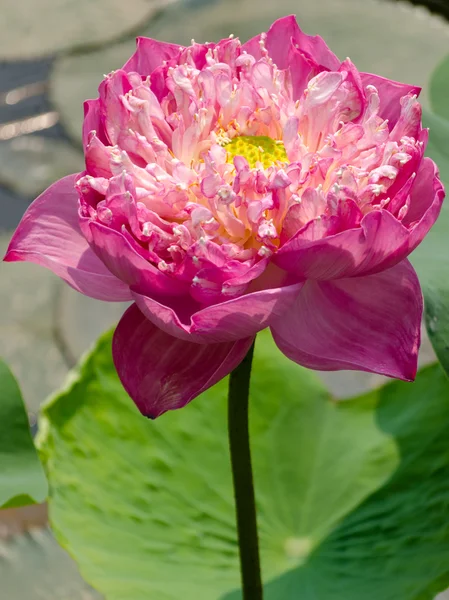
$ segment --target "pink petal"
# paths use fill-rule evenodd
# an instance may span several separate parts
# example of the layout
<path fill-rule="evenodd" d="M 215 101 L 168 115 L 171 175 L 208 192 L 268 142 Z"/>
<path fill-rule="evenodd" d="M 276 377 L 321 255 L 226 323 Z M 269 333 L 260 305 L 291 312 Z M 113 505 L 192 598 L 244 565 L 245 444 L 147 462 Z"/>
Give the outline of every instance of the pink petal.
<path fill-rule="evenodd" d="M 114 362 L 123 386 L 144 416 L 155 418 L 170 410 L 181 408 L 226 376 L 243 360 L 253 341 L 253 337 L 230 342 L 206 344 L 197 344 L 175 338 L 162 331 L 145 318 L 134 303 L 125 313 L 120 321 L 114 334 L 112 350 Z"/>
<path fill-rule="evenodd" d="M 97 137 L 96 133 L 93 129 L 87 136 L 84 149 L 86 172 L 94 177 L 104 177 L 108 179 L 112 176 L 110 164 L 111 164 L 111 149 L 108 144 L 103 142 Z"/>
<path fill-rule="evenodd" d="M 303 284 L 299 283 L 276 288 L 260 290 L 203 309 L 197 304 L 184 298 L 173 298 L 163 304 L 151 298 L 135 293 L 133 295 L 135 302 L 149 320 L 168 334 L 184 340 L 202 343 L 210 343 L 230 341 L 253 336 L 259 331 L 267 327 L 275 317 L 284 313 L 287 308 L 293 304 Z"/>
<path fill-rule="evenodd" d="M 290 44 L 289 43 L 291 39 L 297 48 L 308 55 L 318 64 L 332 70 L 338 70 L 340 61 L 327 46 L 323 39 L 319 36 L 310 36 L 301 31 L 293 14 L 279 19 L 273 23 L 266 35 L 266 45 L 269 55 L 280 69 L 284 69 L 289 66 L 288 57 Z M 259 43 L 260 35 L 252 39 L 242 46 L 242 49 L 253 55 L 257 58 L 260 56 Z"/>
<path fill-rule="evenodd" d="M 404 260 L 394 267 L 381 273 L 364 277 L 322 282 L 306 282 L 294 306 L 271 326 L 273 336 L 278 347 L 290 359 L 306 367 L 319 370 L 337 370 L 346 369 L 367 371 L 407 380 L 413 380 L 416 374 L 423 304 L 421 291 L 417 275 L 408 261 Z"/>
<path fill-rule="evenodd" d="M 81 293 L 97 299 L 111 301 L 125 301 L 131 298 L 129 289 L 108 270 L 91 249 L 80 230 L 78 212 L 78 195 L 74 186 L 80 174 L 73 174 L 62 179 L 51 186 L 33 202 L 26 212 L 12 238 L 4 260 L 9 262 L 16 261 L 28 261 L 47 267 Z"/>
<path fill-rule="evenodd" d="M 326 68 L 314 61 L 314 59 L 304 52 L 298 49 L 292 41 L 290 47 L 288 57 L 288 64 L 290 68 L 293 95 L 293 99 L 296 100 L 301 98 L 310 80 L 324 70 L 326 70 Z"/>
<path fill-rule="evenodd" d="M 86 100 L 84 103 L 84 118 L 82 131 L 83 145 L 85 151 L 89 141 L 91 131 L 95 131 L 97 137 L 103 144 L 107 144 L 107 141 L 102 122 L 101 115 L 99 98 L 91 100 Z"/>
<path fill-rule="evenodd" d="M 137 47 L 135 52 L 122 68 L 127 72 L 136 72 L 145 77 L 151 74 L 157 67 L 161 66 L 163 62 L 175 57 L 184 48 L 178 45 L 155 40 L 150 38 L 142 37 L 137 37 L 136 41 Z"/>
<path fill-rule="evenodd" d="M 409 226 L 415 222 L 415 225 L 412 226 L 409 245 L 411 251 L 423 240 L 435 222 L 439 215 L 445 195 L 445 190 L 439 178 L 438 169 L 434 162 L 429 158 L 425 158 L 419 168 L 415 182 L 411 190 L 411 198 L 410 207 L 406 216 L 403 221 L 405 226 Z"/>
<path fill-rule="evenodd" d="M 391 139 L 399 142 L 405 136 L 419 139 L 422 128 L 422 109 L 421 105 L 417 99 L 415 94 L 410 94 L 400 99 L 401 111 L 399 118 L 391 132 L 390 140 Z"/>
<path fill-rule="evenodd" d="M 278 68 L 283 69 L 289 67 L 288 57 L 290 44 L 288 42 L 292 41 L 294 46 L 311 54 L 309 50 L 300 45 L 303 37 L 307 46 L 308 37 L 299 29 L 295 16 L 291 15 L 274 21 L 267 33 L 266 42 L 266 47 L 271 57 Z"/>
<path fill-rule="evenodd" d="M 401 115 L 401 106 L 400 99 L 409 94 L 419 95 L 422 88 L 405 84 L 384 78 L 380 76 L 368 73 L 360 73 L 364 87 L 371 85 L 375 86 L 378 92 L 380 101 L 380 108 L 379 113 L 382 118 L 389 120 L 389 126 L 391 131 Z"/>
<path fill-rule="evenodd" d="M 360 227 L 334 233 L 336 224 L 334 216 L 328 221 L 324 218 L 309 223 L 279 249 L 273 258 L 275 264 L 302 279 L 322 280 L 356 276 L 377 272 L 400 262 L 410 251 L 408 246 L 410 233 L 395 217 L 385 210 L 377 210 L 369 213 L 362 219 Z M 329 232 L 325 229 L 328 222 Z"/>
<path fill-rule="evenodd" d="M 184 282 L 178 281 L 166 275 L 137 252 L 123 234 L 97 222 L 90 222 L 86 218 L 81 219 L 83 228 L 91 246 L 97 255 L 111 272 L 128 286 L 139 293 L 153 295 L 180 295 L 188 293 L 188 287 Z"/>
<path fill-rule="evenodd" d="M 101 83 L 99 87 L 101 113 L 101 117 L 107 137 L 111 145 L 116 145 L 121 134 L 126 129 L 129 117 L 128 112 L 121 99 L 124 95 L 133 88 L 126 72 L 122 70 L 117 70 L 107 76 Z"/>

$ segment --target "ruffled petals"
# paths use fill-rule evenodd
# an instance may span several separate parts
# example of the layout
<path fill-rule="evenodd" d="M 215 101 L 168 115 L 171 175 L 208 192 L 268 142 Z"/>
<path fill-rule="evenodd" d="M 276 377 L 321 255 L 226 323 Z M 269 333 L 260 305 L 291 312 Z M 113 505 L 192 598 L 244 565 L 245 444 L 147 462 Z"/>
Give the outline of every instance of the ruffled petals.
<path fill-rule="evenodd" d="M 88 218 L 82 218 L 82 225 L 91 246 L 99 257 L 111 272 L 122 282 L 140 293 L 161 296 L 181 295 L 187 293 L 188 289 L 185 283 L 167 276 L 137 252 L 126 237 L 122 233 L 97 222 L 88 222 Z"/>
<path fill-rule="evenodd" d="M 75 189 L 75 183 L 80 175 L 74 174 L 61 179 L 51 186 L 33 202 L 24 215 L 10 243 L 4 261 L 28 261 L 47 267 L 81 293 L 97 299 L 109 301 L 125 301 L 132 298 L 128 286 L 113 275 L 91 249 L 80 229 L 78 211 L 78 195 Z"/>
<path fill-rule="evenodd" d="M 278 347 L 288 358 L 308 368 L 328 371 L 345 369 L 366 371 L 406 380 L 413 380 L 416 374 L 421 322 L 423 307 L 422 295 L 417 275 L 409 262 L 405 260 L 391 269 L 366 277 L 345 279 L 329 282 L 307 282 L 291 309 L 271 326 L 273 336 Z"/>
<path fill-rule="evenodd" d="M 253 337 L 228 342 L 203 345 L 174 338 L 161 330 L 149 321 L 134 304 L 125 313 L 120 321 L 114 334 L 112 350 L 115 366 L 124 387 L 143 415 L 154 419 L 167 411 L 183 407 L 196 397 L 226 376 L 239 365 L 247 353 L 253 341 Z"/>

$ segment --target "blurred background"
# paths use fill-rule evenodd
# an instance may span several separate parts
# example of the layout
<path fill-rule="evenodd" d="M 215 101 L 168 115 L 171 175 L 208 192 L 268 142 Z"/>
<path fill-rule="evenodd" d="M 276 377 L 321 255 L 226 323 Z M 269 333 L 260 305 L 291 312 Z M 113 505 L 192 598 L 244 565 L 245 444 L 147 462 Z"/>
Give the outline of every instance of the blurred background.
<path fill-rule="evenodd" d="M 272 21 L 287 14 L 295 14 L 302 29 L 311 34 L 320 34 L 340 58 L 350 57 L 360 70 L 423 86 L 422 103 L 427 104 L 427 84 L 431 72 L 449 51 L 449 7 L 447 0 L 421 0 L 425 5 L 387 0 L 283 0 L 267 3 L 255 0 L 128 0 L 125 4 L 120 0 L 2 0 L 0 27 L 0 252 L 4 253 L 10 237 L 28 204 L 51 183 L 62 176 L 84 169 L 80 141 L 83 99 L 94 97 L 103 74 L 121 66 L 134 51 L 136 34 L 189 45 L 192 38 L 199 42 L 216 41 L 232 33 L 245 40 L 268 28 Z M 123 311 L 122 305 L 100 303 L 77 294 L 46 270 L 30 264 L 0 264 L 0 352 L 16 374 L 23 391 L 33 427 L 40 403 L 62 383 L 68 371 L 97 335 L 114 323 Z M 9 600 L 92 600 L 100 598 L 80 579 L 75 565 L 53 539 L 47 527 L 46 506 L 39 506 L 18 510 L 5 510 L 0 512 L 0 597 Z M 354 373 L 322 374 L 336 395 L 355 394 L 379 383 L 380 377 Z M 429 362 L 434 356 L 426 339 L 421 352 L 421 363 Z"/>

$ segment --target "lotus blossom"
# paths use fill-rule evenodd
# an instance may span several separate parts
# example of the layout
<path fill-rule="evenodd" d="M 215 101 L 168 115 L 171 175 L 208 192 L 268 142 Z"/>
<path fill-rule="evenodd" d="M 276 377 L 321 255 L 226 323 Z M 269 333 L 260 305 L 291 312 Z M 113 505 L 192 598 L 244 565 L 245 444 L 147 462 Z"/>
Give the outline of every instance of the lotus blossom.
<path fill-rule="evenodd" d="M 229 373 L 243 360 L 257 332 L 269 326 L 278 347 L 290 359 L 309 368 L 323 370 L 357 369 L 412 381 L 416 373 L 423 300 L 418 279 L 407 257 L 428 232 L 438 216 L 445 194 L 434 162 L 423 157 L 429 133 L 421 126 L 420 88 L 359 72 L 349 59 L 340 62 L 321 38 L 304 35 L 293 16 L 276 21 L 269 30 L 243 44 L 235 38 L 184 47 L 139 37 L 136 52 L 122 68 L 107 75 L 99 87 L 99 99 L 85 101 L 84 137 L 85 171 L 59 180 L 30 205 L 11 241 L 5 260 L 31 261 L 46 266 L 83 294 L 105 301 L 134 301 L 119 323 L 113 341 L 114 362 L 124 386 L 144 415 L 152 417 L 182 406 Z"/>

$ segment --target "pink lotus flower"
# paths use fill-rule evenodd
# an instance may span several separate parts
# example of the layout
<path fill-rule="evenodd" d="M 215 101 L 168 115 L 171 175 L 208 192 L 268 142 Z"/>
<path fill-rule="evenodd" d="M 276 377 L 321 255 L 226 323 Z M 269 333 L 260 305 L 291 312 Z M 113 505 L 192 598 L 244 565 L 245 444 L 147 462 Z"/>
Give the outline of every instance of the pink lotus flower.
<path fill-rule="evenodd" d="M 108 75 L 100 85 L 98 99 L 85 102 L 84 139 L 86 170 L 56 182 L 29 207 L 11 242 L 5 261 L 28 260 L 48 267 L 82 293 L 106 301 L 134 301 L 117 326 L 113 346 L 114 361 L 123 384 L 144 415 L 154 417 L 185 404 L 233 370 L 244 357 L 256 333 L 269 326 L 280 351 L 297 363 L 320 370 L 358 369 L 409 380 L 415 378 L 423 300 L 417 276 L 406 257 L 420 243 L 438 216 L 444 195 L 435 164 L 423 155 L 429 133 L 422 129 L 418 88 L 357 71 L 349 59 L 340 62 L 321 38 L 304 35 L 291 16 L 275 22 L 269 31 L 243 44 L 231 37 L 216 44 L 193 44 L 188 48 L 139 37 L 137 50 L 124 67 Z"/>

